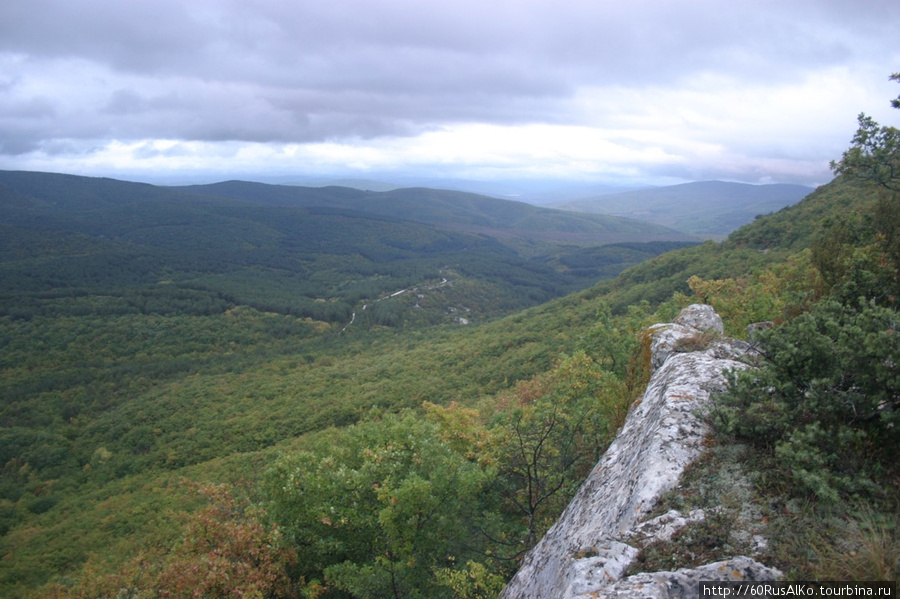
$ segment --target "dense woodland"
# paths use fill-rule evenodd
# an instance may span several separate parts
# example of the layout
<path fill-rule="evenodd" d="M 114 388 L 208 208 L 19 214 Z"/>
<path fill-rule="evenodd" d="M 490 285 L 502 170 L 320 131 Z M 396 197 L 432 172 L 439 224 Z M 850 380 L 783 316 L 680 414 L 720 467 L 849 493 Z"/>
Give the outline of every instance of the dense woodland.
<path fill-rule="evenodd" d="M 657 229 L 589 243 L 582 226 L 547 210 L 512 219 L 525 208 L 496 203 L 493 222 L 472 196 L 440 196 L 433 205 L 452 212 L 409 220 L 355 205 L 316 206 L 296 201 L 297 190 L 272 187 L 255 202 L 247 184 L 222 184 L 226 189 L 173 189 L 47 174 L 1 173 L 0 395 L 0 595 L 44 597 L 493 597 L 514 571 L 518 559 L 547 530 L 611 439 L 648 378 L 646 325 L 669 319 L 686 303 L 708 301 L 721 313 L 730 335 L 745 336 L 747 323 L 770 320 L 776 325 L 761 337 L 759 369 L 737 379 L 709 417 L 718 432 L 711 444 L 744 446 L 755 466 L 756 499 L 772 520 L 770 561 L 794 578 L 895 578 L 898 547 L 900 344 L 898 329 L 900 200 L 897 195 L 898 131 L 860 119 L 860 133 L 835 168 L 840 177 L 795 205 L 756 219 L 723 241 L 673 249 Z M 325 195 L 374 202 L 380 195 L 332 188 Z M 514 228 L 502 223 L 542 221 L 541 238 Z M 409 202 L 428 202 L 429 195 L 403 190 Z"/>

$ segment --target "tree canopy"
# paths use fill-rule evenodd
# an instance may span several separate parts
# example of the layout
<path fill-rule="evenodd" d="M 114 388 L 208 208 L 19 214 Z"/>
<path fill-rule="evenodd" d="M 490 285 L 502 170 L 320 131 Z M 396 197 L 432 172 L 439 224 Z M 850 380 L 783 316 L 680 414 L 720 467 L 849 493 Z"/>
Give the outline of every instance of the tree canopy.
<path fill-rule="evenodd" d="M 831 168 L 837 175 L 849 175 L 871 182 L 895 192 L 900 190 L 900 129 L 890 126 L 881 126 L 869 116 L 861 112 L 858 117 L 859 127 L 852 141 L 852 146 L 844 152 L 840 161 L 831 161 Z M 900 95 L 891 101 L 893 108 L 900 108 Z M 895 73 L 890 76 L 891 80 L 900 81 L 900 73 Z"/>

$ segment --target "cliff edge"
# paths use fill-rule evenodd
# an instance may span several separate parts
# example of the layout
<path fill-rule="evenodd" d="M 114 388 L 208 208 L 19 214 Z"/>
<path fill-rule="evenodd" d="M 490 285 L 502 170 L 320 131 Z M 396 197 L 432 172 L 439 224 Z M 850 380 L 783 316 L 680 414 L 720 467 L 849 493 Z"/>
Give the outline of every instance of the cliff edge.
<path fill-rule="evenodd" d="M 555 524 L 523 560 L 519 570 L 500 596 L 504 599 L 582 599 L 611 596 L 669 597 L 694 596 L 700 580 L 774 580 L 782 574 L 744 555 L 689 570 L 648 573 L 622 578 L 639 551 L 637 539 L 667 539 L 685 524 L 704 517 L 702 510 L 683 515 L 675 510 L 654 518 L 648 517 L 664 493 L 676 486 L 683 471 L 702 452 L 704 440 L 709 432 L 701 414 L 713 393 L 725 390 L 725 371 L 748 367 L 740 360 L 748 349 L 747 344 L 723 337 L 723 322 L 711 307 L 697 304 L 685 308 L 673 322 L 650 328 L 652 375 L 644 394 L 633 406 L 621 431 Z"/>

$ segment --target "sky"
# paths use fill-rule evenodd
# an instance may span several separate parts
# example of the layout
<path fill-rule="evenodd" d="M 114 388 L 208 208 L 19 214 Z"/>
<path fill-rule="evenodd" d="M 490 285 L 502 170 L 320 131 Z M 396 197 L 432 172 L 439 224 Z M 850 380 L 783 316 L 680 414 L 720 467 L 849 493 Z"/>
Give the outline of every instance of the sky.
<path fill-rule="evenodd" d="M 900 2 L 894 0 L 85 0 L 6 0 L 0 4 L 0 169 L 52 171 L 135 180 L 197 182 L 239 178 L 346 177 L 387 180 L 422 178 L 580 182 L 645 185 L 716 179 L 755 183 L 823 184 L 833 178 L 827 164 L 847 149 L 862 111 L 884 124 L 898 125 L 900 112 L 889 108 L 900 89 L 888 76 L 900 70 Z"/>

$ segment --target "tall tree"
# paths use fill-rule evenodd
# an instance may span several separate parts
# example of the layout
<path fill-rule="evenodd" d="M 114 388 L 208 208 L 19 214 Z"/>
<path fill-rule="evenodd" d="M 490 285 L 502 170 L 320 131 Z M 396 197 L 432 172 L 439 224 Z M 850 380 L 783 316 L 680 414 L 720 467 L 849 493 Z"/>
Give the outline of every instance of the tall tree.
<path fill-rule="evenodd" d="M 890 126 L 881 126 L 869 116 L 861 112 L 858 117 L 859 127 L 852 141 L 852 146 L 843 153 L 841 160 L 831 162 L 831 168 L 837 175 L 849 175 L 879 185 L 893 192 L 900 192 L 900 129 Z M 895 108 L 900 108 L 900 95 L 890 103 Z M 895 73 L 890 76 L 891 80 L 900 82 L 900 73 Z"/>

